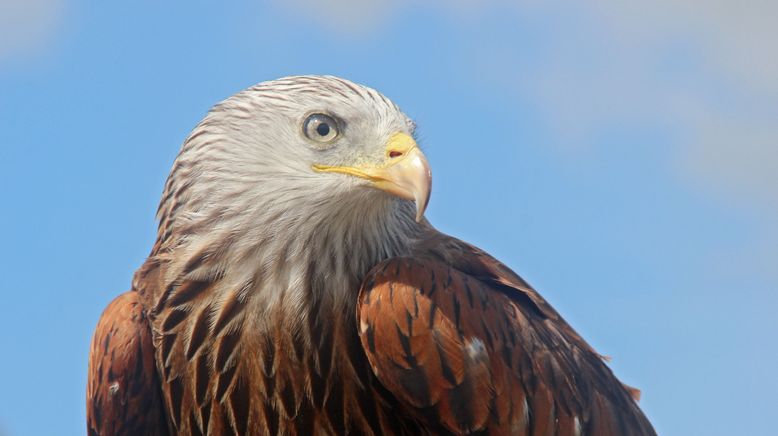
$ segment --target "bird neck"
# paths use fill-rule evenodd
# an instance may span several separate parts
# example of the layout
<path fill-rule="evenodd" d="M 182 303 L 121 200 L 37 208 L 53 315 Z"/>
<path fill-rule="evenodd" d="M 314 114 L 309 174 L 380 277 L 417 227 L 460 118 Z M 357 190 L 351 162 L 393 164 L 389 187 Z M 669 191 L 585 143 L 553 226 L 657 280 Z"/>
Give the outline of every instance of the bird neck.
<path fill-rule="evenodd" d="M 192 229 L 208 229 L 190 233 L 162 245 L 172 246 L 177 265 L 172 265 L 167 276 L 170 283 L 184 279 L 217 280 L 224 285 L 213 288 L 213 299 L 219 301 L 245 283 L 251 283 L 245 295 L 258 319 L 273 313 L 282 313 L 284 319 L 302 322 L 310 317 L 341 316 L 353 318 L 356 299 L 362 279 L 371 268 L 383 260 L 408 253 L 412 245 L 426 229 L 426 224 L 415 223 L 413 205 L 376 190 L 366 189 L 331 194 L 329 198 L 298 198 L 293 208 L 278 198 L 265 197 L 262 204 L 255 204 L 241 213 L 222 213 L 224 219 L 216 225 L 211 222 L 188 227 Z"/>
<path fill-rule="evenodd" d="M 408 253 L 422 229 L 413 219 L 413 206 L 376 191 L 367 191 L 326 203 L 329 207 L 318 207 L 296 220 L 291 220 L 279 225 L 270 224 L 266 227 L 273 230 L 272 242 L 256 248 L 256 265 L 267 279 L 261 292 L 261 306 L 270 308 L 275 304 L 294 305 L 307 302 L 309 307 L 299 309 L 307 311 L 309 316 L 340 314 L 354 316 L 354 306 L 362 279 L 371 268 L 383 260 Z"/>

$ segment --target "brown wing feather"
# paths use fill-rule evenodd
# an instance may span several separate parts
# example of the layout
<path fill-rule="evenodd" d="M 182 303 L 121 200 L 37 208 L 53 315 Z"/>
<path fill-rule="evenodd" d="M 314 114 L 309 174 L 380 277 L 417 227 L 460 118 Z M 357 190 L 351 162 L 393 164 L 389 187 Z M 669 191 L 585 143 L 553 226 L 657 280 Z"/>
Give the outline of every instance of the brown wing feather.
<path fill-rule="evenodd" d="M 87 425 L 89 434 L 105 436 L 118 435 L 168 435 L 168 426 L 161 400 L 160 386 L 156 370 L 150 329 L 135 292 L 126 292 L 112 301 L 102 314 L 93 337 L 89 362 L 87 394 Z"/>
<path fill-rule="evenodd" d="M 528 284 L 482 252 L 472 252 L 471 262 L 467 261 L 465 248 L 453 259 L 444 262 L 427 258 L 395 258 L 380 264 L 370 272 L 360 293 L 357 312 L 361 340 L 373 370 L 381 382 L 404 403 L 413 406 L 419 415 L 453 433 L 462 434 L 485 431 L 491 434 L 532 435 L 654 435 L 654 431 L 626 390 L 597 355 Z"/>

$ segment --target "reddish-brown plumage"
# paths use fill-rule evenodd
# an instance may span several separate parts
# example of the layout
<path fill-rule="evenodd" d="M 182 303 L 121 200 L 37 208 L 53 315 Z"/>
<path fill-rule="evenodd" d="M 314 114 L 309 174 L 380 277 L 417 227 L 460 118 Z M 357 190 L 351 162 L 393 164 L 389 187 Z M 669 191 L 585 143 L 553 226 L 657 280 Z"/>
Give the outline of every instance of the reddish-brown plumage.
<path fill-rule="evenodd" d="M 358 312 L 361 339 L 371 365 L 379 380 L 396 396 L 412 406 L 419 418 L 442 424 L 447 431 L 460 434 L 483 431 L 493 434 L 534 435 L 652 435 L 654 431 L 625 388 L 615 378 L 596 353 L 522 280 L 511 282 L 510 271 L 474 248 L 471 262 L 466 261 L 468 245 L 462 244 L 462 257 L 450 264 L 424 257 L 391 259 L 375 267 L 368 276 L 359 297 Z"/>
<path fill-rule="evenodd" d="M 526 282 L 484 252 L 452 238 L 431 234 L 414 257 L 394 258 L 377 265 L 365 278 L 358 295 L 354 290 L 356 315 L 332 314 L 325 303 L 313 308 L 307 332 L 287 331 L 283 312 L 270 313 L 268 330 L 261 332 L 246 314 L 246 284 L 216 302 L 211 289 L 221 283 L 219 276 L 209 283 L 177 280 L 164 287 L 165 255 L 152 256 L 136 276 L 136 292 L 125 293 L 107 308 L 96 331 L 90 360 L 89 425 L 94 435 L 137 434 L 137 428 L 165 434 L 168 426 L 177 434 L 454 434 L 485 433 L 497 435 L 651 435 L 655 433 L 631 397 L 631 392 L 615 378 L 603 361 Z M 133 383 L 133 396 L 119 402 L 109 394 L 114 380 Z M 137 297 L 150 309 L 142 310 Z"/>
<path fill-rule="evenodd" d="M 116 298 L 105 310 L 93 336 L 89 361 L 87 395 L 87 427 L 89 435 L 168 435 L 167 419 L 161 402 L 161 386 L 157 376 L 150 329 L 136 292 L 127 292 Z"/>
<path fill-rule="evenodd" d="M 254 435 L 367 434 L 425 434 L 425 428 L 414 419 L 396 420 L 401 406 L 375 379 L 361 349 L 353 315 L 342 318 L 323 313 L 312 319 L 307 332 L 294 332 L 284 328 L 288 324 L 282 312 L 271 313 L 261 322 L 269 328 L 262 332 L 255 330 L 257 320 L 246 317 L 247 287 L 242 285 L 219 301 L 214 300 L 214 288 L 222 284 L 220 276 L 207 283 L 176 279 L 171 286 L 164 286 L 167 265 L 164 254 L 152 255 L 136 275 L 135 290 L 123 295 L 106 310 L 98 326 L 91 357 L 88 403 L 90 429 L 97 435 L 167 433 L 169 425 L 172 434 L 250 434 Z M 105 399 L 91 393 L 107 391 L 114 379 L 98 373 L 98 366 L 106 361 L 122 369 L 121 378 L 137 377 L 143 388 L 131 399 L 143 405 L 144 419 L 137 419 L 133 411 L 117 407 L 105 409 Z M 136 362 L 144 362 L 141 373 L 124 370 Z M 130 350 L 124 344 L 142 342 L 142 347 Z M 315 307 L 325 313 L 329 306 Z M 139 298 L 148 309 L 142 312 Z M 314 339 L 307 345 L 302 337 Z"/>

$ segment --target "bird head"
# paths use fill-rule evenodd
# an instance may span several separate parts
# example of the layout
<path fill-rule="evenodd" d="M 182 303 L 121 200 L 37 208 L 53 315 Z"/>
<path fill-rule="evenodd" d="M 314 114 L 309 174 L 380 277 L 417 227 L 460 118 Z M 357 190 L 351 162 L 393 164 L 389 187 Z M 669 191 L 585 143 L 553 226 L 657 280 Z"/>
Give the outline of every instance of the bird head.
<path fill-rule="evenodd" d="M 431 187 L 431 168 L 414 138 L 415 124 L 393 103 L 375 90 L 335 77 L 323 76 L 296 76 L 262 83 L 239 93 L 216 105 L 187 139 L 169 177 L 160 207 L 160 229 L 179 226 L 205 228 L 209 232 L 216 231 L 227 222 L 243 219 L 242 229 L 280 219 L 303 219 L 322 210 L 365 209 L 374 203 L 399 204 L 392 212 L 409 211 L 410 218 L 420 221 L 427 206 Z"/>

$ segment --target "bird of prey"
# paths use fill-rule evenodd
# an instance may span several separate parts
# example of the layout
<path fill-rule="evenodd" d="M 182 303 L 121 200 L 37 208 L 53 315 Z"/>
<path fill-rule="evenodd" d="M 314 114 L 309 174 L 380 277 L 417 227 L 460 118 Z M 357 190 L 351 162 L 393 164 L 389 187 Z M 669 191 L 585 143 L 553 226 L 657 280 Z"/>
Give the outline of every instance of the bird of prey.
<path fill-rule="evenodd" d="M 431 189 L 431 168 L 414 138 L 415 124 L 394 103 L 373 89 L 331 76 L 296 76 L 260 83 L 216 105 L 186 139 L 168 177 L 158 211 L 158 236 L 149 256 L 134 276 L 131 290 L 117 297 L 102 314 L 91 345 L 87 394 L 87 428 L 92 435 L 402 435 L 431 434 L 552 435 L 654 435 L 654 430 L 635 402 L 635 391 L 621 383 L 598 355 L 526 281 L 484 251 L 436 230 L 424 217 Z"/>

